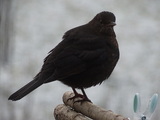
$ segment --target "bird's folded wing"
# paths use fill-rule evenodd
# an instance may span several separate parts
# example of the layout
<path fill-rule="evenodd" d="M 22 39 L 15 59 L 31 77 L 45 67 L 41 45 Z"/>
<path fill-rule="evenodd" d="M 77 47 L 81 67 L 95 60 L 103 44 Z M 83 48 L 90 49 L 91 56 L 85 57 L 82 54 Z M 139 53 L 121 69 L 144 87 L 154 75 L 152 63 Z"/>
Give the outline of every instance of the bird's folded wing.
<path fill-rule="evenodd" d="M 59 55 L 58 56 L 55 61 L 55 70 L 54 74 L 55 78 L 60 79 L 68 77 L 75 74 L 78 74 L 84 71 L 88 68 L 88 63 L 91 63 L 98 59 L 99 59 L 103 52 L 103 50 L 93 50 L 95 51 L 89 50 L 75 50 L 67 49 L 64 51 Z"/>

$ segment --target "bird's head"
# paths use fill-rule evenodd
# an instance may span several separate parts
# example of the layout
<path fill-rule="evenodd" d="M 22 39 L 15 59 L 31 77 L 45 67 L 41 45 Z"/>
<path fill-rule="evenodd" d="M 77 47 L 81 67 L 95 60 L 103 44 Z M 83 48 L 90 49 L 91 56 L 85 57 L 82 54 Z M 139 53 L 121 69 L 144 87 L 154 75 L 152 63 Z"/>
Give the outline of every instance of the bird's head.
<path fill-rule="evenodd" d="M 116 24 L 116 22 L 115 24 L 116 19 L 115 15 L 112 13 L 107 11 L 103 11 L 103 12 L 97 14 L 89 23 L 90 25 L 91 23 L 94 28 L 95 26 L 96 32 L 98 29 L 98 32 L 106 34 L 111 35 L 115 34 L 113 28 Z"/>

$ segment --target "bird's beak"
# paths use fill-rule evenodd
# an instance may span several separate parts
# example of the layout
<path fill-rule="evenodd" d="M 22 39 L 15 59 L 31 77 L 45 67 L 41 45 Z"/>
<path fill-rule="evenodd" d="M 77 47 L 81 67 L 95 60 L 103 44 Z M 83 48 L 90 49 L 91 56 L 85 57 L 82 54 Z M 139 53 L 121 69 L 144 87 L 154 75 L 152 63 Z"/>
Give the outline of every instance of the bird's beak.
<path fill-rule="evenodd" d="M 115 22 L 111 22 L 106 26 L 115 26 L 117 24 Z"/>

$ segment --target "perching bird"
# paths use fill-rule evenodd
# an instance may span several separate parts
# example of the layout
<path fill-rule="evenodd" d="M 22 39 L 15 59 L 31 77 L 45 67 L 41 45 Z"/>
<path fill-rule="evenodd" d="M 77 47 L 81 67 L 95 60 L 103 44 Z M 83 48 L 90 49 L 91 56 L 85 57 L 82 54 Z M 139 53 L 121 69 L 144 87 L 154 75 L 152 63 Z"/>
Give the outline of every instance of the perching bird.
<path fill-rule="evenodd" d="M 80 96 L 83 100 L 90 101 L 84 91 L 84 88 L 86 88 L 100 84 L 110 76 L 119 58 L 119 50 L 118 45 L 113 27 L 116 25 L 116 19 L 113 13 L 107 11 L 103 11 L 95 16 L 90 22 L 86 24 L 72 29 L 68 31 L 64 34 L 63 39 L 55 48 L 50 51 L 48 56 L 44 59 L 44 63 L 39 73 L 35 76 L 33 80 L 13 94 L 8 99 L 14 101 L 18 100 L 22 98 L 31 92 L 35 89 L 43 84 L 58 80 L 72 88 L 75 95 L 72 99 Z M 81 89 L 83 94 L 83 95 L 76 92 L 75 88 Z"/>

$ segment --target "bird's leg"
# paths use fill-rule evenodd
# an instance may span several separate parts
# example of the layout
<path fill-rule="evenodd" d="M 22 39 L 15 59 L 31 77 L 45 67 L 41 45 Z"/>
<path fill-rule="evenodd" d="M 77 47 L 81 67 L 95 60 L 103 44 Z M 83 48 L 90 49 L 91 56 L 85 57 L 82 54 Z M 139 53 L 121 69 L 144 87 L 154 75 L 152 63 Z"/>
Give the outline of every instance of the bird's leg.
<path fill-rule="evenodd" d="M 83 94 L 83 101 L 86 101 L 91 102 L 91 101 L 87 96 L 83 88 L 81 88 L 81 90 Z"/>
<path fill-rule="evenodd" d="M 83 88 L 81 88 L 81 90 L 83 94 L 83 95 L 78 93 L 75 89 L 76 88 L 72 88 L 73 91 L 75 95 L 67 100 L 67 101 L 70 100 L 74 99 L 79 97 L 83 99 L 75 101 L 73 102 L 82 102 L 86 101 L 91 102 L 91 101 L 87 96 Z"/>
<path fill-rule="evenodd" d="M 75 88 L 72 87 L 73 93 L 74 91 L 74 96 L 68 99 L 67 101 L 70 100 L 80 97 L 80 98 L 84 98 L 84 96 L 78 93 L 75 89 Z"/>
<path fill-rule="evenodd" d="M 76 88 L 72 88 L 73 91 L 75 95 L 73 98 L 73 99 L 78 97 L 83 98 L 83 95 L 79 94 L 75 89 Z"/>

